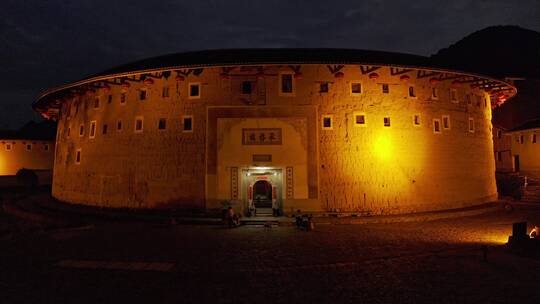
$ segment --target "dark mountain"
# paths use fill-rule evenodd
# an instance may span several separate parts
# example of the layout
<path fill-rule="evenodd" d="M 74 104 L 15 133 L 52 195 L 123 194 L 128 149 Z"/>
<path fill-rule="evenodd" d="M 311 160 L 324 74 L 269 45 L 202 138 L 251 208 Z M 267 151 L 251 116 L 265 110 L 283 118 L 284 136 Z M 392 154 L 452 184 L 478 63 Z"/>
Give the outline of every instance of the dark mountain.
<path fill-rule="evenodd" d="M 435 61 L 444 66 L 452 66 L 464 70 L 499 77 L 531 77 L 536 78 L 540 77 L 540 33 L 535 31 L 526 29 L 516 26 L 493 26 L 475 32 L 446 48 L 440 50 L 435 54 L 430 57 Z"/>

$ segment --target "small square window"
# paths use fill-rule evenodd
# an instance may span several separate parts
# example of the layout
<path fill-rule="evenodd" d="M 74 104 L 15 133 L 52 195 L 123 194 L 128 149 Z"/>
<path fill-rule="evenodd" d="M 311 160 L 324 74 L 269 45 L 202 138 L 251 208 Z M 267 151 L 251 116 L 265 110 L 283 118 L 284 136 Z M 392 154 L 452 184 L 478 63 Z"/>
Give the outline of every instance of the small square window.
<path fill-rule="evenodd" d="M 107 124 L 103 124 L 102 129 L 102 134 L 105 134 L 103 135 L 107 134 L 108 129 L 108 125 Z"/>
<path fill-rule="evenodd" d="M 365 126 L 366 124 L 365 114 L 356 114 L 354 115 L 355 119 L 355 125 L 358 126 Z"/>
<path fill-rule="evenodd" d="M 182 121 L 183 123 L 183 132 L 192 132 L 193 130 L 193 120 L 192 116 L 184 116 Z"/>
<path fill-rule="evenodd" d="M 442 123 L 443 129 L 448 130 L 450 129 L 450 117 L 447 115 L 443 115 L 442 118 Z"/>
<path fill-rule="evenodd" d="M 502 138 L 502 130 L 497 130 L 497 138 L 500 138 L 498 139 Z"/>
<path fill-rule="evenodd" d="M 12 149 L 12 144 L 10 143 L 6 143 L 5 147 L 6 151 L 11 151 Z"/>
<path fill-rule="evenodd" d="M 113 96 L 112 95 L 108 95 L 107 102 L 109 104 L 111 104 L 113 99 Z"/>
<path fill-rule="evenodd" d="M 457 90 L 455 89 L 450 89 L 450 98 L 452 102 L 456 103 L 458 101 L 457 96 Z"/>
<path fill-rule="evenodd" d="M 441 131 L 441 123 L 439 119 L 433 119 L 433 132 L 436 133 L 440 133 Z"/>
<path fill-rule="evenodd" d="M 75 162 L 76 164 L 80 164 L 81 162 L 81 149 L 77 149 L 76 151 L 76 155 Z"/>
<path fill-rule="evenodd" d="M 390 117 L 384 117 L 383 121 L 384 123 L 384 127 L 390 127 L 391 125 L 390 121 Z"/>
<path fill-rule="evenodd" d="M 49 144 L 44 144 L 43 149 L 45 151 L 49 151 Z"/>
<path fill-rule="evenodd" d="M 416 98 L 416 96 L 415 91 L 413 86 L 409 86 L 408 91 L 408 96 L 412 98 Z"/>
<path fill-rule="evenodd" d="M 468 105 L 471 105 L 472 101 L 471 100 L 471 96 L 470 94 L 466 94 L 465 97 L 466 101 Z"/>
<path fill-rule="evenodd" d="M 68 127 L 67 130 L 67 137 L 69 138 L 70 137 L 71 127 Z"/>
<path fill-rule="evenodd" d="M 79 135 L 80 137 L 84 136 L 84 126 L 85 125 L 81 124 L 79 130 Z"/>
<path fill-rule="evenodd" d="M 117 131 L 121 131 L 122 129 L 122 121 L 120 120 L 118 120 L 116 125 L 117 127 Z"/>
<path fill-rule="evenodd" d="M 196 99 L 200 98 L 201 94 L 200 85 L 199 83 L 190 83 L 189 86 L 189 98 L 192 99 Z"/>
<path fill-rule="evenodd" d="M 158 122 L 158 129 L 161 130 L 165 130 L 166 128 L 166 119 L 164 118 L 160 118 Z"/>
<path fill-rule="evenodd" d="M 533 144 L 537 142 L 537 138 L 536 134 L 532 134 L 531 139 L 531 141 Z"/>
<path fill-rule="evenodd" d="M 320 83 L 319 88 L 319 93 L 328 93 L 329 91 L 329 83 L 327 82 L 322 82 L 324 83 Z"/>
<path fill-rule="evenodd" d="M 413 125 L 416 126 L 420 126 L 421 124 L 421 119 L 419 114 L 415 114 L 414 116 L 413 114 Z"/>
<path fill-rule="evenodd" d="M 520 140 L 519 138 L 520 144 L 524 144 L 524 135 L 520 135 Z"/>
<path fill-rule="evenodd" d="M 388 94 L 389 92 L 389 85 L 387 84 L 382 84 L 382 93 Z"/>
<path fill-rule="evenodd" d="M 121 93 L 120 98 L 120 104 L 125 104 L 126 102 L 126 93 Z"/>
<path fill-rule="evenodd" d="M 433 99 L 438 99 L 438 92 L 437 88 L 432 88 L 432 92 L 431 97 Z"/>
<path fill-rule="evenodd" d="M 100 104 L 100 100 L 98 96 L 97 98 L 94 99 L 94 107 L 95 109 L 99 108 Z"/>
<path fill-rule="evenodd" d="M 362 93 L 362 87 L 360 82 L 351 82 L 350 89 L 351 95 L 358 95 Z"/>
<path fill-rule="evenodd" d="M 245 95 L 248 95 L 252 93 L 252 83 L 249 81 L 243 81 L 241 85 L 241 93 Z"/>
<path fill-rule="evenodd" d="M 170 96 L 169 93 L 169 87 L 167 86 L 168 87 L 163 87 L 162 90 L 162 97 L 165 98 L 169 97 Z"/>
<path fill-rule="evenodd" d="M 501 162 L 502 160 L 502 154 L 499 150 L 499 152 L 497 152 L 497 161 Z"/>
<path fill-rule="evenodd" d="M 143 117 L 136 117 L 135 122 L 135 132 L 137 133 L 141 133 L 143 130 Z"/>
<path fill-rule="evenodd" d="M 473 118 L 469 118 L 469 132 L 474 133 L 475 129 L 474 120 Z"/>
<path fill-rule="evenodd" d="M 32 144 L 26 144 L 26 151 L 31 151 L 32 149 Z"/>
<path fill-rule="evenodd" d="M 324 115 L 322 118 L 322 129 L 325 130 L 329 130 L 333 129 L 333 116 L 331 115 Z"/>
<path fill-rule="evenodd" d="M 95 138 L 96 132 L 96 121 L 92 121 L 90 127 L 90 131 L 89 138 Z"/>
<path fill-rule="evenodd" d="M 280 77 L 280 92 L 283 94 L 291 94 L 294 92 L 293 85 L 293 75 L 291 74 L 281 74 Z"/>
<path fill-rule="evenodd" d="M 145 89 L 140 89 L 139 92 L 139 100 L 141 100 L 142 101 L 147 99 L 147 90 Z"/>

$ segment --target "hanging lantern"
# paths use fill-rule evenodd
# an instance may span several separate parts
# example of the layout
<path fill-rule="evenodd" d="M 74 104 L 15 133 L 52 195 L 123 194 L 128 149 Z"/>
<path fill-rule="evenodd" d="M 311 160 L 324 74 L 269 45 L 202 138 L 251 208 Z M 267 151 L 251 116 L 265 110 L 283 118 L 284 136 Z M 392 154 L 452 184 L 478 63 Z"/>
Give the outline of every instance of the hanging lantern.
<path fill-rule="evenodd" d="M 438 83 L 439 83 L 440 80 L 437 78 L 430 78 L 429 83 L 430 81 L 430 84 L 434 85 Z"/>
<path fill-rule="evenodd" d="M 130 88 L 130 86 L 131 86 L 129 82 L 125 81 L 126 82 L 123 82 L 121 86 L 122 88 L 122 89 L 126 90 Z"/>
<path fill-rule="evenodd" d="M 256 75 L 256 79 L 261 80 L 265 78 L 265 76 L 263 72 L 258 72 Z"/>
<path fill-rule="evenodd" d="M 230 80 L 230 75 L 226 73 L 221 73 L 220 76 L 221 80 Z"/>
<path fill-rule="evenodd" d="M 451 85 L 453 86 L 451 87 L 457 88 L 455 87 L 459 87 L 461 86 L 461 82 L 457 81 L 459 80 L 455 80 L 453 81 L 452 81 Z"/>
<path fill-rule="evenodd" d="M 344 73 L 339 71 L 340 72 L 336 72 L 334 75 L 335 78 L 340 79 L 344 78 Z"/>
<path fill-rule="evenodd" d="M 400 75 L 400 80 L 406 82 L 410 80 L 410 76 L 408 75 L 402 75 L 401 77 Z"/>
<path fill-rule="evenodd" d="M 303 78 L 303 74 L 300 72 L 296 72 L 294 75 L 294 79 L 297 80 L 302 80 Z"/>
<path fill-rule="evenodd" d="M 107 84 L 105 84 L 102 88 L 105 93 L 107 93 L 111 91 L 111 87 Z"/>
<path fill-rule="evenodd" d="M 369 75 L 369 79 L 375 80 L 379 78 L 379 75 L 376 73 L 372 73 L 370 74 Z"/>
<path fill-rule="evenodd" d="M 179 82 L 181 81 L 185 81 L 185 77 L 181 75 L 177 75 L 175 78 L 175 81 Z"/>
<path fill-rule="evenodd" d="M 144 83 L 145 85 L 149 86 L 154 84 L 154 80 L 151 78 L 145 78 Z"/>

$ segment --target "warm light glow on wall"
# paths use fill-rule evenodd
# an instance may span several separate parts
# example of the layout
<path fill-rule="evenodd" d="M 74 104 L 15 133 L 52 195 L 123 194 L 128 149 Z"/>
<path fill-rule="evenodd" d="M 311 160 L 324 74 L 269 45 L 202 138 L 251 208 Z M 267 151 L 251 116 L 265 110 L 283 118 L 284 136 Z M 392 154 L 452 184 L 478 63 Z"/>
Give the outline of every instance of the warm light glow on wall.
<path fill-rule="evenodd" d="M 373 152 L 374 154 L 379 160 L 384 161 L 390 161 L 392 157 L 393 153 L 392 140 L 391 142 L 390 134 L 381 132 L 381 134 L 379 134 L 375 140 L 373 147 L 374 151 Z"/>

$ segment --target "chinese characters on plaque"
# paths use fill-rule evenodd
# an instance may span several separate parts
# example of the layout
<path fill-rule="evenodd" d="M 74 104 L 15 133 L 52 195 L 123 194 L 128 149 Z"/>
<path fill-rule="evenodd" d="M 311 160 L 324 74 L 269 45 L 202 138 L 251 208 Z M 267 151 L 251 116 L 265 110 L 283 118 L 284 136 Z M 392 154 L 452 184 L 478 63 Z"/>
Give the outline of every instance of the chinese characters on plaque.
<path fill-rule="evenodd" d="M 279 128 L 245 128 L 241 130 L 243 131 L 242 138 L 242 145 L 282 145 L 282 130 Z"/>

